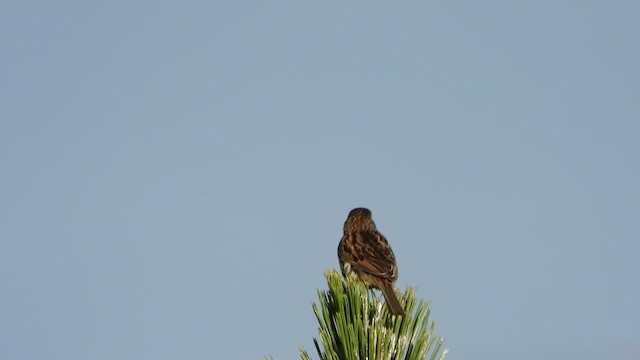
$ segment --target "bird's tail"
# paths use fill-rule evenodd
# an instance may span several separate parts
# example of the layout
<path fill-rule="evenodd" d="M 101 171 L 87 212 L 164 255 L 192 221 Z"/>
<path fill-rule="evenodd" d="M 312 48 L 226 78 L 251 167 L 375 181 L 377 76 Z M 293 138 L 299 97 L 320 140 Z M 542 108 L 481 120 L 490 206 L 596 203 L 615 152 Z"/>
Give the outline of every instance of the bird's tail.
<path fill-rule="evenodd" d="M 385 280 L 382 285 L 381 290 L 385 298 L 386 303 L 390 313 L 397 316 L 401 316 L 405 314 L 401 304 L 398 299 L 391 283 Z"/>

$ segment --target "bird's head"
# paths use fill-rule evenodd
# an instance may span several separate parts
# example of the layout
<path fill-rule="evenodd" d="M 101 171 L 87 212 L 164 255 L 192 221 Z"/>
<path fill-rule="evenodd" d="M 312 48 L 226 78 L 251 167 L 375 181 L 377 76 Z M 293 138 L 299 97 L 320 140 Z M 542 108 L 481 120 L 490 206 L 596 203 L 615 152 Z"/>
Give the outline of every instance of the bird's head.
<path fill-rule="evenodd" d="M 372 214 L 370 210 L 366 208 L 356 208 L 351 210 L 344 225 L 343 231 L 346 233 L 352 231 L 377 231 L 376 226 L 372 219 Z"/>

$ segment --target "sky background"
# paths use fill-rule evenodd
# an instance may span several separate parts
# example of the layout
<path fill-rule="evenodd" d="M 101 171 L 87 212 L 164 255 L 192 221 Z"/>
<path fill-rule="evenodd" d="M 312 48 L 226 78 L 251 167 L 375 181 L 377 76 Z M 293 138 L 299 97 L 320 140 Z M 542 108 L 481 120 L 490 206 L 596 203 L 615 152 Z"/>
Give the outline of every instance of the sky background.
<path fill-rule="evenodd" d="M 259 359 L 270 353 L 277 360 L 297 358 L 300 345 L 312 352 L 318 326 L 310 305 L 317 300 L 316 288 L 326 288 L 322 271 L 338 267 L 336 249 L 347 213 L 354 207 L 367 206 L 392 245 L 400 267 L 398 287 L 417 286 L 419 297 L 432 301 L 432 315 L 453 359 L 633 359 L 640 351 L 640 74 L 639 1 L 495 1 L 329 2 L 2 1 L 0 15 L 0 359 Z"/>

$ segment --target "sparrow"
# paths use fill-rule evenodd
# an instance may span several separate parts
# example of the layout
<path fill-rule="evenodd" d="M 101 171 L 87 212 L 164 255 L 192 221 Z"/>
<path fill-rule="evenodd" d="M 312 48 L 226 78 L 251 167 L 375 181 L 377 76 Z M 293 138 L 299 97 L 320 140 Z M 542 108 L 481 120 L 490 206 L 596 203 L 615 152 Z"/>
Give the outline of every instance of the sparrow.
<path fill-rule="evenodd" d="M 345 278 L 359 279 L 369 286 L 381 290 L 390 313 L 397 316 L 404 315 L 404 311 L 396 295 L 393 286 L 398 276 L 398 270 L 394 254 L 387 240 L 378 230 L 373 220 L 371 210 L 364 208 L 354 208 L 349 214 L 343 228 L 343 236 L 338 247 L 338 256 L 342 273 Z"/>

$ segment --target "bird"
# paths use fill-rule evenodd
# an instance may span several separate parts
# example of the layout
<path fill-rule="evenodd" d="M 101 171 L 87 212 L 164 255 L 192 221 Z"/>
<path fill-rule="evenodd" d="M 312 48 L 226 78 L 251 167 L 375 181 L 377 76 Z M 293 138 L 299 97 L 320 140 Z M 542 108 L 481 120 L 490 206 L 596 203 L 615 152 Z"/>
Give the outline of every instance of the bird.
<path fill-rule="evenodd" d="M 398 277 L 398 269 L 394 254 L 386 238 L 378 231 L 370 210 L 366 208 L 359 207 L 350 211 L 343 227 L 343 235 L 338 247 L 338 256 L 342 273 L 345 278 L 358 279 L 371 287 L 381 290 L 390 313 L 397 316 L 404 315 L 404 310 L 397 297 L 393 286 Z"/>

